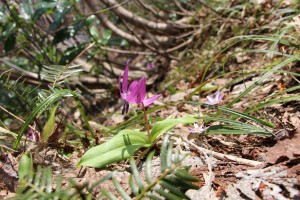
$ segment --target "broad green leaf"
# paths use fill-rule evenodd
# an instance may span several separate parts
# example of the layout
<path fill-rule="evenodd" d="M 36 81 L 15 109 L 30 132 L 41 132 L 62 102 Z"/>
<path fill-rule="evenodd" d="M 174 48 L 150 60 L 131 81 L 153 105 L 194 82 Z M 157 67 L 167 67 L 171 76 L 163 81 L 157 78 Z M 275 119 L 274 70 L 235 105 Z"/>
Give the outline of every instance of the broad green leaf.
<path fill-rule="evenodd" d="M 80 165 L 93 167 L 100 168 L 106 165 L 127 159 L 136 152 L 139 148 L 149 146 L 148 138 L 144 133 L 137 130 L 122 130 L 116 135 L 108 141 L 100 145 L 93 147 L 85 153 L 81 159 L 78 164 Z"/>
<path fill-rule="evenodd" d="M 58 105 L 58 103 L 51 111 L 49 118 L 43 129 L 42 135 L 42 139 L 43 141 L 47 141 L 49 137 L 53 134 L 55 127 L 55 115 Z"/>
<path fill-rule="evenodd" d="M 188 116 L 185 117 L 176 119 L 166 119 L 162 121 L 155 123 L 152 129 L 151 134 L 151 143 L 153 143 L 159 135 L 173 128 L 176 124 L 181 123 L 185 123 L 183 124 L 191 123 L 199 121 L 198 120 L 192 117 Z"/>

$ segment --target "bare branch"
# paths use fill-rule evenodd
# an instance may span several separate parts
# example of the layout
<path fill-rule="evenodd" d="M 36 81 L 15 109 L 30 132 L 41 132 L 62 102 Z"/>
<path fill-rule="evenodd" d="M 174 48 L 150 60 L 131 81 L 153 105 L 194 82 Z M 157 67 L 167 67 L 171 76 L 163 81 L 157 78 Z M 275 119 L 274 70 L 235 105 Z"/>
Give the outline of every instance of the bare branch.
<path fill-rule="evenodd" d="M 97 10 L 96 6 L 93 1 L 89 0 L 85 0 L 85 1 L 91 10 L 96 13 L 97 18 L 108 28 L 112 30 L 115 34 L 119 35 L 119 36 L 124 38 L 131 42 L 133 42 L 140 45 L 141 44 L 140 42 L 135 36 L 128 33 L 120 29 L 116 26 L 109 20 L 107 16 L 106 16 L 100 12 L 97 12 Z"/>
<path fill-rule="evenodd" d="M 188 27 L 183 24 L 178 24 L 174 22 L 169 22 L 165 23 L 161 22 L 156 22 L 150 21 L 146 19 L 141 17 L 134 14 L 128 10 L 121 6 L 118 6 L 113 9 L 116 14 L 122 18 L 123 18 L 136 25 L 141 27 L 151 29 L 154 31 L 158 31 L 166 33 L 172 33 L 180 31 L 177 29 L 179 28 L 186 28 Z M 119 3 L 114 0 L 103 0 L 103 2 L 110 6 L 114 6 Z"/>

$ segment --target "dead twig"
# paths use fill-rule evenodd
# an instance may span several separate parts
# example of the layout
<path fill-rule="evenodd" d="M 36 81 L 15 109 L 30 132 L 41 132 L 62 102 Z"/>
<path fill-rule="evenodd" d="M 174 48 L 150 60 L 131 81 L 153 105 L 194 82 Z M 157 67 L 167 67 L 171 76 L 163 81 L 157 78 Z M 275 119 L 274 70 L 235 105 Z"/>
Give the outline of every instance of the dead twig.
<path fill-rule="evenodd" d="M 12 113 L 6 109 L 4 107 L 0 106 L 0 109 L 4 111 L 5 112 L 18 120 L 23 123 L 25 123 L 25 121 Z M 28 126 L 34 131 L 38 133 L 41 133 L 37 130 L 36 129 L 36 128 L 30 125 Z"/>
<path fill-rule="evenodd" d="M 206 148 L 200 147 L 198 146 L 184 138 L 182 138 L 182 140 L 190 145 L 196 149 L 201 153 L 205 153 L 210 154 L 215 157 L 222 159 L 225 159 L 237 162 L 237 163 L 246 165 L 251 166 L 257 166 L 263 164 L 262 162 L 255 161 L 242 158 L 237 157 L 232 155 L 228 155 L 220 153 L 205 149 Z"/>

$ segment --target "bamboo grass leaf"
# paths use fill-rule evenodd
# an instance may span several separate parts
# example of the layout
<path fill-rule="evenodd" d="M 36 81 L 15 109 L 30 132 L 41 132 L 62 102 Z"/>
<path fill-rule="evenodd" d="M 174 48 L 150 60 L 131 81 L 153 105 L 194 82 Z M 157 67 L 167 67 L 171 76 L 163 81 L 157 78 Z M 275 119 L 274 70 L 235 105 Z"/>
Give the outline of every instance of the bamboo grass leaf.
<path fill-rule="evenodd" d="M 267 126 L 273 128 L 276 126 L 271 123 L 260 119 L 259 119 L 244 113 L 240 112 L 224 107 L 219 106 L 218 109 L 219 109 L 225 112 L 232 114 L 237 115 L 246 119 L 259 123 L 259 124 Z"/>
<path fill-rule="evenodd" d="M 295 61 L 297 59 L 293 58 L 289 58 L 285 60 L 277 65 L 267 72 L 258 80 L 249 87 L 237 97 L 227 104 L 226 107 L 230 107 L 238 101 L 247 94 L 253 89 L 262 83 L 263 81 L 274 73 L 274 71 L 278 70 L 283 67 L 290 63 Z"/>
<path fill-rule="evenodd" d="M 206 134 L 259 134 L 268 135 L 272 135 L 272 133 L 264 129 L 254 126 L 250 125 L 246 126 L 240 126 L 229 124 L 227 125 L 217 125 L 209 126 L 211 127 L 207 130 Z"/>

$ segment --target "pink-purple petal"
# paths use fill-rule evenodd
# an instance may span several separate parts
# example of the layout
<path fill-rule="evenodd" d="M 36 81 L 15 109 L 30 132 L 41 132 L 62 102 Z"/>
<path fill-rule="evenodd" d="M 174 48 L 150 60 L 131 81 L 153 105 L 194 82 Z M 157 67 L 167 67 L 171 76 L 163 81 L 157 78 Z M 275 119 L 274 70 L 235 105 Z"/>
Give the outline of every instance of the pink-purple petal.
<path fill-rule="evenodd" d="M 215 96 L 215 100 L 218 100 L 219 98 L 220 92 L 218 91 L 216 91 Z"/>
<path fill-rule="evenodd" d="M 220 102 L 224 96 L 224 94 L 221 94 L 218 99 L 218 102 Z"/>
<path fill-rule="evenodd" d="M 208 95 L 207 98 L 209 101 L 210 102 L 214 102 L 214 99 L 212 95 Z"/>
<path fill-rule="evenodd" d="M 153 96 L 149 98 L 144 99 L 143 102 L 144 106 L 147 106 L 151 104 L 157 99 L 162 96 L 160 95 L 162 94 L 158 94 L 158 95 Z"/>
<path fill-rule="evenodd" d="M 210 105 L 215 105 L 215 103 L 206 101 L 206 102 L 203 103 Z"/>
<path fill-rule="evenodd" d="M 139 87 L 138 87 L 139 85 L 137 84 L 128 95 L 127 99 L 126 100 L 131 103 L 136 103 L 138 94 L 139 92 Z"/>
<path fill-rule="evenodd" d="M 139 98 L 140 102 L 138 103 L 140 103 L 145 99 L 146 93 L 146 81 L 145 77 L 142 77 L 139 83 L 140 85 L 140 91 L 139 96 L 140 100 Z"/>
<path fill-rule="evenodd" d="M 128 89 L 128 92 L 130 92 L 134 90 L 134 88 L 135 90 L 137 86 L 138 88 L 138 81 L 133 81 L 130 85 Z"/>

